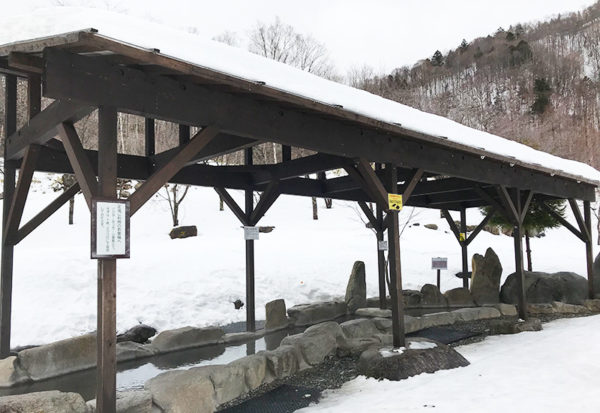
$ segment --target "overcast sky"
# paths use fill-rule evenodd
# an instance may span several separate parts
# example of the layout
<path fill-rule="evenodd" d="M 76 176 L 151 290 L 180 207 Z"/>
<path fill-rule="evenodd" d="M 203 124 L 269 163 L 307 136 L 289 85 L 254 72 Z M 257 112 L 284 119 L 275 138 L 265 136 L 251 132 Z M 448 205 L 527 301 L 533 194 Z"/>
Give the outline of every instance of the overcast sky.
<path fill-rule="evenodd" d="M 463 38 L 469 40 L 495 32 L 498 27 L 508 28 L 511 24 L 543 20 L 559 13 L 581 10 L 596 0 L 314 0 L 209 0 L 21 0 L 17 2 L 10 0 L 0 0 L 3 8 L 8 7 L 8 13 L 22 14 L 34 8 L 58 4 L 71 5 L 88 5 L 123 12 L 181 28 L 195 27 L 201 36 L 211 38 L 227 30 L 235 32 L 243 39 L 258 20 L 269 22 L 279 16 L 283 22 L 290 24 L 299 31 L 311 35 L 325 44 L 340 74 L 345 74 L 349 68 L 366 64 L 374 68 L 376 72 L 388 72 L 403 65 L 411 65 L 422 58 L 429 57 L 437 49 L 444 51 L 457 47 Z"/>

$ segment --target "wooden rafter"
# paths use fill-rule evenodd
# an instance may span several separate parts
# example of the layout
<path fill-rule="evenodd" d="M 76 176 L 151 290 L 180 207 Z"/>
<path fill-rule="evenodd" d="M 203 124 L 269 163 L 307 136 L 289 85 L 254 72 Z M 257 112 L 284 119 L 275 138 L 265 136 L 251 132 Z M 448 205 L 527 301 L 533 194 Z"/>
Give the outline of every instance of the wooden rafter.
<path fill-rule="evenodd" d="M 279 181 L 272 181 L 267 187 L 265 191 L 262 193 L 260 198 L 257 204 L 254 208 L 251 214 L 249 219 L 250 225 L 256 225 L 264 215 L 277 199 L 279 197 L 279 193 L 278 189 L 279 185 Z"/>
<path fill-rule="evenodd" d="M 564 218 L 557 213 L 544 202 L 540 202 L 539 205 L 549 214 L 575 235 L 583 241 L 586 242 L 586 237 L 583 233 L 578 230 Z"/>
<path fill-rule="evenodd" d="M 364 201 L 359 201 L 358 204 L 361 209 L 367 218 L 372 227 L 378 231 L 380 231 L 380 227 L 381 225 L 376 218 L 371 209 Z"/>
<path fill-rule="evenodd" d="M 578 205 L 576 201 L 572 198 L 568 200 L 573 213 L 577 222 L 580 232 L 586 239 L 591 241 L 592 237 L 588 230 L 585 222 Z"/>
<path fill-rule="evenodd" d="M 231 210 L 238 219 L 243 225 L 249 225 L 249 220 L 246 214 L 240 207 L 237 203 L 231 196 L 227 190 L 223 187 L 214 187 L 215 191 L 220 195 L 224 202 Z"/>
<path fill-rule="evenodd" d="M 466 244 L 469 245 L 475 238 L 484 228 L 496 212 L 496 207 L 494 206 L 493 205 L 488 213 L 480 223 L 473 231 L 466 240 Z"/>

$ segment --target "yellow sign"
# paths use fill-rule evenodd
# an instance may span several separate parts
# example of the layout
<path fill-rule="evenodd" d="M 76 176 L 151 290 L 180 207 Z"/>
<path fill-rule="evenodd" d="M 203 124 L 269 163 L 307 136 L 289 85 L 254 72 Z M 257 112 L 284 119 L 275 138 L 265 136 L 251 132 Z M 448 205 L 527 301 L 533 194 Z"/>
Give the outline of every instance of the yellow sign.
<path fill-rule="evenodd" d="M 395 211 L 399 211 L 401 210 L 403 206 L 402 195 L 398 194 L 388 194 L 388 198 L 389 210 Z"/>
<path fill-rule="evenodd" d="M 464 242 L 466 239 L 466 234 L 464 233 L 459 233 L 459 241 Z"/>

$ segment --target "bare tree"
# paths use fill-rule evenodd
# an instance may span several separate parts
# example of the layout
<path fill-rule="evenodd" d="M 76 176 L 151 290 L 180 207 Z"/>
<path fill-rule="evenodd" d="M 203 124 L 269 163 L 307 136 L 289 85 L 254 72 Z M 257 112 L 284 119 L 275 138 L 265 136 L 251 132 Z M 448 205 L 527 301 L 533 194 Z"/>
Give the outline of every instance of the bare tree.
<path fill-rule="evenodd" d="M 179 224 L 179 208 L 181 203 L 182 203 L 188 192 L 190 187 L 189 185 L 172 184 L 168 184 L 164 186 L 165 190 L 166 196 L 159 194 L 162 198 L 168 201 L 170 207 L 173 225 L 173 227 L 177 227 Z"/>

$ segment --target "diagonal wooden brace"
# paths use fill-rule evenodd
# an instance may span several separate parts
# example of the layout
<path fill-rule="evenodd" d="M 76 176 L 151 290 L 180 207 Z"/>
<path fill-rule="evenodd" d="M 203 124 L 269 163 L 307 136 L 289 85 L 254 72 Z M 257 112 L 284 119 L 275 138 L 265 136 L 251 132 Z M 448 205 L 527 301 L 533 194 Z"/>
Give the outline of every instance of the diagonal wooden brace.
<path fill-rule="evenodd" d="M 175 155 L 165 164 L 151 175 L 129 198 L 131 215 L 135 214 L 147 201 L 175 175 L 215 137 L 219 131 L 218 127 L 212 125 L 206 127 L 201 130 Z"/>
<path fill-rule="evenodd" d="M 58 125 L 57 129 L 62 142 L 78 183 L 90 210 L 91 211 L 92 197 L 96 195 L 98 184 L 96 178 L 96 174 L 86 154 L 79 137 L 72 123 L 65 122 Z"/>
<path fill-rule="evenodd" d="M 244 225 L 250 225 L 249 219 L 243 210 L 239 206 L 236 201 L 232 198 L 228 191 L 223 187 L 214 187 L 215 191 L 221 196 L 225 204 L 227 205 L 240 221 Z"/>
<path fill-rule="evenodd" d="M 14 245 L 16 236 L 22 217 L 24 208 L 35 169 L 36 164 L 41 148 L 37 145 L 29 145 L 26 150 L 20 170 L 18 181 L 12 199 L 6 199 L 5 202 L 11 202 L 11 207 L 9 213 L 5 231 L 4 232 L 4 242 Z"/>
<path fill-rule="evenodd" d="M 278 189 L 279 181 L 272 181 L 267 187 L 265 191 L 262 194 L 259 201 L 252 212 L 249 219 L 249 223 L 253 226 L 257 224 L 264 215 L 277 199 L 280 193 Z"/>

